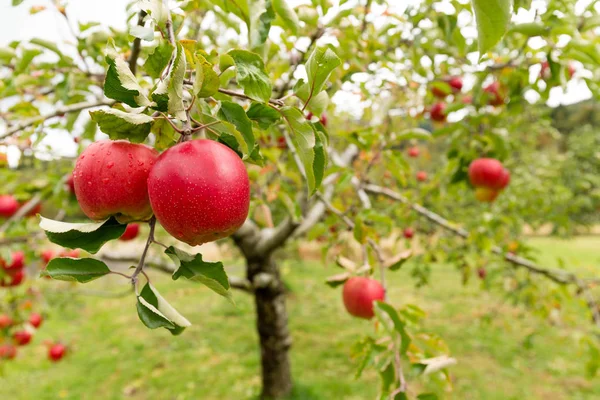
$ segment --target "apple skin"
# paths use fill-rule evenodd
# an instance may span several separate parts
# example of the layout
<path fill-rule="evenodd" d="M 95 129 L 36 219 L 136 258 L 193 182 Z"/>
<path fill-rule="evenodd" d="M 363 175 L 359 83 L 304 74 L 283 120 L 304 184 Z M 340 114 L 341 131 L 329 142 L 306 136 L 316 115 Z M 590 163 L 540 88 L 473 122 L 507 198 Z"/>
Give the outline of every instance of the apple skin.
<path fill-rule="evenodd" d="M 445 108 L 446 110 L 446 104 L 441 102 L 438 102 L 433 105 L 430 110 L 430 116 L 432 120 L 439 122 L 444 122 L 446 119 Z"/>
<path fill-rule="evenodd" d="M 65 355 L 67 351 L 67 347 L 62 344 L 55 344 L 51 346 L 50 346 L 48 350 L 48 356 L 49 360 L 53 362 L 57 362 L 61 360 Z"/>
<path fill-rule="evenodd" d="M 54 251 L 50 249 L 45 249 L 47 250 L 43 250 L 40 255 L 44 265 L 47 265 L 49 261 L 53 259 L 55 256 L 55 255 Z"/>
<path fill-rule="evenodd" d="M 123 241 L 127 241 L 135 239 L 138 236 L 140 228 L 139 224 L 135 223 L 130 223 L 132 224 L 128 224 L 125 231 L 119 239 L 119 240 Z"/>
<path fill-rule="evenodd" d="M 0 314 L 0 330 L 3 329 L 5 329 L 13 325 L 13 321 L 8 315 L 4 314 Z"/>
<path fill-rule="evenodd" d="M 479 268 L 477 271 L 478 277 L 483 280 L 484 279 L 486 278 L 487 274 L 487 272 L 485 268 Z"/>
<path fill-rule="evenodd" d="M 416 175 L 416 178 L 419 182 L 423 182 L 427 180 L 427 173 L 424 171 L 418 171 Z"/>
<path fill-rule="evenodd" d="M 38 328 L 42 325 L 43 321 L 43 317 L 40 314 L 36 313 L 32 313 L 29 318 L 29 323 L 34 327 L 37 329 Z"/>
<path fill-rule="evenodd" d="M 567 67 L 567 71 L 569 79 L 572 79 L 576 71 L 575 65 L 573 63 L 569 63 Z"/>
<path fill-rule="evenodd" d="M 374 315 L 373 302 L 379 300 L 384 300 L 385 296 L 385 290 L 381 284 L 376 280 L 364 277 L 352 277 L 345 282 L 343 289 L 343 300 L 346 310 L 353 316 L 366 319 L 371 319 Z"/>
<path fill-rule="evenodd" d="M 499 106 L 504 104 L 504 97 L 501 93 L 502 89 L 499 82 L 495 81 L 484 87 L 483 91 L 487 94 L 488 98 L 488 104 L 494 106 Z"/>
<path fill-rule="evenodd" d="M 193 246 L 212 241 L 229 236 L 240 228 L 248 216 L 250 199 L 250 186 L 248 174 L 244 164 L 237 154 L 226 146 L 215 141 L 200 139 L 178 144 L 163 152 L 152 169 L 148 179 L 148 191 L 152 208 L 157 219 L 167 232 L 177 239 Z"/>
<path fill-rule="evenodd" d="M 17 349 L 14 345 L 8 344 L 4 344 L 6 345 L 0 345 L 0 359 L 6 359 L 11 360 L 15 358 L 17 354 Z"/>
<path fill-rule="evenodd" d="M 327 127 L 328 122 L 328 118 L 326 114 L 322 114 L 320 120 L 321 124 L 325 127 Z"/>
<path fill-rule="evenodd" d="M 0 195 L 0 217 L 8 218 L 15 214 L 18 210 L 20 206 L 19 203 L 13 195 Z"/>
<path fill-rule="evenodd" d="M 414 146 L 409 149 L 408 154 L 410 157 L 415 158 L 419 156 L 420 152 L 418 147 Z"/>
<path fill-rule="evenodd" d="M 8 274 L 12 275 L 18 271 L 23 269 L 24 265 L 24 258 L 25 256 L 23 251 L 17 251 L 12 253 L 12 262 L 8 266 L 4 260 L 0 259 L 0 265 Z"/>
<path fill-rule="evenodd" d="M 468 173 L 469 179 L 472 185 L 476 187 L 484 187 L 492 189 L 503 189 L 508 183 L 510 179 L 509 172 L 505 169 L 500 161 L 492 158 L 480 158 L 471 162 L 469 166 Z"/>
<path fill-rule="evenodd" d="M 90 145 L 78 158 L 73 176 L 76 197 L 83 212 L 90 218 L 98 221 L 103 220 L 111 216 L 115 216 L 119 222 L 144 221 L 151 218 L 152 212 L 148 196 L 147 181 L 148 175 L 158 156 L 158 152 L 150 147 L 140 144 L 134 144 L 120 140 L 116 141 L 104 140 Z"/>
<path fill-rule="evenodd" d="M 59 253 L 58 257 L 78 258 L 80 257 L 80 253 L 79 249 L 74 249 L 70 250 L 66 249 L 64 250 L 63 250 Z"/>
<path fill-rule="evenodd" d="M 25 274 L 23 270 L 21 269 L 12 274 L 8 275 L 3 278 L 0 278 L 0 287 L 14 287 L 18 286 L 22 283 L 25 278 Z"/>
<path fill-rule="evenodd" d="M 463 81 L 461 77 L 455 76 L 456 77 L 452 77 L 448 80 L 448 84 L 451 86 L 453 93 L 457 93 L 461 91 L 463 86 Z"/>
<path fill-rule="evenodd" d="M 408 227 L 409 228 L 405 228 L 403 232 L 403 236 L 407 239 L 412 239 L 414 236 L 414 231 L 412 228 Z"/>
<path fill-rule="evenodd" d="M 19 331 L 18 331 L 13 334 L 13 340 L 18 346 L 22 346 L 26 345 L 30 343 L 33 337 L 32 333 L 28 331 L 23 330 Z"/>
<path fill-rule="evenodd" d="M 485 187 L 477 187 L 475 190 L 475 197 L 478 201 L 491 203 L 492 202 L 496 199 L 499 194 L 499 190 L 489 188 Z"/>
<path fill-rule="evenodd" d="M 539 76 L 542 79 L 547 79 L 551 77 L 551 72 L 550 68 L 549 63 L 548 61 L 545 61 L 541 63 L 541 68 Z"/>

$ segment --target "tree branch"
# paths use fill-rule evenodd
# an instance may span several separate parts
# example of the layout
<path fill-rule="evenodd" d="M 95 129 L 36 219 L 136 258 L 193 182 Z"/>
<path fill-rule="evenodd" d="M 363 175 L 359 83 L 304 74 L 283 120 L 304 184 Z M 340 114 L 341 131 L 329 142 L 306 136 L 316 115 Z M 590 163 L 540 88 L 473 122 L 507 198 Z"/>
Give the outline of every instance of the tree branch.
<path fill-rule="evenodd" d="M 299 223 L 288 217 L 275 228 L 263 229 L 260 234 L 260 238 L 256 246 L 256 253 L 265 255 L 270 253 L 279 247 L 283 246 L 286 241 L 290 238 L 299 225 Z"/>
<path fill-rule="evenodd" d="M 101 100 L 99 101 L 90 101 L 78 103 L 58 108 L 53 112 L 48 114 L 30 118 L 25 120 L 18 124 L 8 128 L 4 133 L 0 133 L 0 139 L 3 139 L 31 126 L 45 121 L 52 118 L 60 116 L 67 113 L 75 112 L 95 107 L 104 106 L 110 106 L 114 104 L 115 100 Z"/>
<path fill-rule="evenodd" d="M 135 76 L 137 67 L 137 61 L 141 51 L 141 38 L 134 38 L 133 44 L 129 60 L 128 61 L 130 69 Z M 138 16 L 138 20 L 137 25 L 144 27 L 144 19 L 147 14 L 144 10 L 140 10 Z"/>

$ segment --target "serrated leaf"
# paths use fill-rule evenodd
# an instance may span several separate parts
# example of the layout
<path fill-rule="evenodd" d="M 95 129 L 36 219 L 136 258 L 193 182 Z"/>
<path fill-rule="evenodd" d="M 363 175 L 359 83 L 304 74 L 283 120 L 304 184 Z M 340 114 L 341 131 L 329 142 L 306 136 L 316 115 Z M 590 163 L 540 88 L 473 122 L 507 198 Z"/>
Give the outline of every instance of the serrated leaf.
<path fill-rule="evenodd" d="M 129 30 L 129 34 L 134 37 L 150 42 L 154 40 L 154 30 L 151 28 L 138 25 L 133 25 L 135 26 L 131 26 Z"/>
<path fill-rule="evenodd" d="M 281 117 L 277 110 L 262 103 L 253 102 L 250 107 L 246 112 L 247 116 L 252 120 L 256 122 L 261 129 L 265 130 L 281 119 Z"/>
<path fill-rule="evenodd" d="M 308 78 L 308 83 L 309 91 L 308 102 L 313 97 L 320 93 L 329 77 L 335 68 L 341 65 L 341 59 L 328 47 L 318 47 L 311 54 L 305 66 Z"/>
<path fill-rule="evenodd" d="M 86 283 L 99 278 L 108 274 L 111 272 L 104 262 L 90 258 L 82 258 L 78 259 L 68 258 L 55 258 L 49 261 L 44 274 L 56 280 L 71 281 L 76 281 L 80 283 Z"/>
<path fill-rule="evenodd" d="M 498 43 L 507 31 L 511 16 L 511 0 L 472 0 L 472 5 L 476 20 L 478 33 L 478 45 L 480 56 L 481 57 Z"/>
<path fill-rule="evenodd" d="M 100 130 L 109 136 L 111 140 L 126 139 L 134 143 L 140 143 L 144 141 L 150 132 L 154 119 L 148 115 L 142 114 L 136 114 L 124 112 L 117 109 L 112 108 L 103 110 L 90 111 L 90 115 L 93 120 L 98 123 Z"/>
<path fill-rule="evenodd" d="M 154 50 L 148 57 L 144 65 L 145 70 L 151 77 L 155 79 L 161 76 L 162 72 L 166 67 L 173 56 L 174 51 L 174 47 L 169 42 L 165 40 L 161 40 L 158 45 Z"/>
<path fill-rule="evenodd" d="M 182 44 L 177 44 L 175 59 L 172 64 L 168 75 L 158 83 L 156 89 L 151 93 L 151 98 L 156 104 L 154 108 L 160 111 L 168 113 L 177 119 L 182 120 L 186 120 L 186 115 L 183 100 L 183 85 L 186 69 L 186 60 Z"/>
<path fill-rule="evenodd" d="M 169 122 L 165 118 L 161 118 L 156 120 L 152 126 L 151 132 L 155 135 L 155 148 L 160 151 L 165 150 L 175 144 L 177 139 L 179 135 L 173 128 Z"/>
<path fill-rule="evenodd" d="M 178 335 L 187 327 L 191 326 L 191 323 L 174 309 L 160 294 L 153 286 L 147 283 L 142 290 L 138 297 L 137 309 L 140 320 L 150 329 L 155 329 L 163 327 L 167 329 L 174 335 Z"/>
<path fill-rule="evenodd" d="M 272 4 L 275 11 L 281 18 L 284 22 L 286 27 L 288 27 L 294 34 L 298 34 L 299 21 L 298 17 L 295 11 L 290 6 L 286 0 L 272 0 Z"/>
<path fill-rule="evenodd" d="M 149 106 L 150 102 L 144 93 L 136 78 L 130 69 L 128 63 L 116 52 L 114 41 L 111 37 L 108 43 L 106 51 L 106 55 L 105 59 L 109 66 L 106 75 L 104 85 L 104 92 L 105 96 L 112 99 L 126 104 L 133 107 Z"/>
<path fill-rule="evenodd" d="M 212 96 L 219 91 L 220 83 L 219 77 L 213 68 L 213 65 L 206 60 L 201 54 L 197 53 L 194 55 L 196 66 L 196 71 L 194 85 L 194 92 L 196 96 L 202 98 Z"/>
<path fill-rule="evenodd" d="M 165 252 L 173 261 L 177 268 L 172 277 L 174 281 L 182 277 L 194 281 L 198 281 L 217 293 L 223 296 L 233 303 L 231 294 L 229 281 L 222 262 L 210 262 L 204 261 L 201 254 L 190 254 L 174 247 L 170 246 Z"/>
<path fill-rule="evenodd" d="M 239 144 L 245 159 L 249 154 L 249 149 L 254 149 L 255 140 L 252 128 L 252 123 L 244 110 L 239 104 L 227 101 L 222 101 L 218 114 L 219 118 L 235 125 L 238 131 L 243 135 L 243 142 Z"/>
<path fill-rule="evenodd" d="M 113 218 L 104 221 L 91 223 L 67 223 L 46 218 L 41 217 L 39 227 L 45 231 L 46 235 L 51 242 L 67 248 L 79 248 L 94 254 L 108 241 L 119 238 L 125 231 L 127 225 L 121 225 Z"/>
<path fill-rule="evenodd" d="M 272 91 L 272 85 L 266 72 L 263 60 L 258 54 L 243 50 L 233 50 L 228 53 L 233 59 L 236 67 L 236 73 L 238 84 L 244 89 L 244 93 L 252 99 L 261 101 L 266 103 L 270 98 Z"/>

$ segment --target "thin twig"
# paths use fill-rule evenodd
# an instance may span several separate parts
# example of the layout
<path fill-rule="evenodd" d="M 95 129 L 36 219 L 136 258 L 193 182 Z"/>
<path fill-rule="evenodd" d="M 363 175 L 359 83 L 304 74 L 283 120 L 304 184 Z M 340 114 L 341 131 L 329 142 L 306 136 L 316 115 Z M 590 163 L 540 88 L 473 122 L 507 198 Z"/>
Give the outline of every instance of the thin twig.
<path fill-rule="evenodd" d="M 131 53 L 128 61 L 131 72 L 135 75 L 137 67 L 137 61 L 141 51 L 141 39 L 136 37 L 133 42 Z M 138 20 L 137 25 L 144 27 L 144 19 L 147 15 L 144 10 L 140 10 L 138 16 Z"/>
<path fill-rule="evenodd" d="M 137 277 L 143 270 L 148 250 L 151 244 L 154 240 L 154 234 L 156 222 L 156 218 L 153 216 L 149 222 L 150 230 L 142 255 L 139 261 L 138 265 L 135 270 L 131 277 L 132 284 L 135 286 L 137 282 Z"/>

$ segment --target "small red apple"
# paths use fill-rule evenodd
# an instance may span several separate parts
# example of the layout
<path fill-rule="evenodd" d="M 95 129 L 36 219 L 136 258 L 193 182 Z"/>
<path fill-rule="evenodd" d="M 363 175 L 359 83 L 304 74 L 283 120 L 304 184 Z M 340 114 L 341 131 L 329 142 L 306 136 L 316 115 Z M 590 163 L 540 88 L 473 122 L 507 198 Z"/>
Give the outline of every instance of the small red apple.
<path fill-rule="evenodd" d="M 247 218 L 250 200 L 250 186 L 248 174 L 244 164 L 237 154 L 227 146 L 211 140 L 192 140 L 175 145 L 161 154 L 148 176 L 148 192 L 151 204 L 157 219 L 167 232 L 176 238 L 193 246 L 212 241 L 229 236 L 240 228 Z"/>
<path fill-rule="evenodd" d="M 480 279 L 485 279 L 487 275 L 487 272 L 485 268 L 479 268 L 477 271 L 477 273 Z"/>
<path fill-rule="evenodd" d="M 0 217 L 8 218 L 15 214 L 18 210 L 20 206 L 19 203 L 13 195 L 0 195 Z"/>
<path fill-rule="evenodd" d="M 327 116 L 326 114 L 322 114 L 320 120 L 321 124 L 325 127 L 327 127 L 328 121 Z"/>
<path fill-rule="evenodd" d="M 48 348 L 48 356 L 49 360 L 53 362 L 57 362 L 61 360 L 65 355 L 67 351 L 67 347 L 62 344 L 58 343 L 59 344 L 54 344 Z"/>
<path fill-rule="evenodd" d="M 61 257 L 74 258 L 78 258 L 80 257 L 80 253 L 79 249 L 73 249 L 69 250 L 65 249 L 60 252 L 58 256 Z"/>
<path fill-rule="evenodd" d="M 503 90 L 501 87 L 499 82 L 495 81 L 488 85 L 483 89 L 488 98 L 488 104 L 495 106 L 499 106 L 504 104 L 504 95 L 502 94 Z"/>
<path fill-rule="evenodd" d="M 415 158 L 419 156 L 420 152 L 418 147 L 414 146 L 409 149 L 408 154 L 410 157 Z"/>
<path fill-rule="evenodd" d="M 456 77 L 452 77 L 448 80 L 448 84 L 451 86 L 453 93 L 457 93 L 461 91 L 463 86 L 463 81 L 461 77 L 455 76 Z"/>
<path fill-rule="evenodd" d="M 412 228 L 408 227 L 406 228 L 405 228 L 403 232 L 403 236 L 407 239 L 409 239 L 413 238 L 414 234 L 414 230 Z"/>
<path fill-rule="evenodd" d="M 551 72 L 550 68 L 549 63 L 548 61 L 543 61 L 541 64 L 541 68 L 539 76 L 540 78 L 545 80 L 550 78 L 551 76 Z"/>
<path fill-rule="evenodd" d="M 0 359 L 6 359 L 11 360 L 15 358 L 17 354 L 17 349 L 14 345 L 8 344 L 3 344 L 5 345 L 0 345 Z"/>
<path fill-rule="evenodd" d="M 13 334 L 13 341 L 19 346 L 23 346 L 29 344 L 31 341 L 33 336 L 31 332 L 24 330 L 20 330 L 22 331 L 18 331 Z"/>
<path fill-rule="evenodd" d="M 451 93 L 449 92 L 436 86 L 431 86 L 431 88 L 430 90 L 433 95 L 433 96 L 438 98 L 443 99 L 449 95 Z"/>
<path fill-rule="evenodd" d="M 90 218 L 94 220 L 102 220 L 114 215 L 122 223 L 148 220 L 152 215 L 148 194 L 147 180 L 150 170 L 153 166 L 158 156 L 158 152 L 150 147 L 140 144 L 134 144 L 121 140 L 116 141 L 102 140 L 91 145 L 79 156 L 73 175 L 76 197 L 83 212 Z M 179 168 L 190 169 L 196 164 L 195 159 L 193 163 L 184 168 L 184 164 L 178 163 Z"/>
<path fill-rule="evenodd" d="M 46 249 L 41 252 L 41 258 L 43 262 L 44 265 L 49 264 L 47 263 L 55 257 L 54 251 L 50 249 Z"/>
<path fill-rule="evenodd" d="M 313 113 L 312 112 L 308 112 L 305 118 L 307 119 L 305 120 L 311 121 L 312 117 L 313 117 Z"/>
<path fill-rule="evenodd" d="M 13 325 L 13 321 L 8 315 L 4 314 L 0 314 L 0 329 L 5 329 Z"/>
<path fill-rule="evenodd" d="M 373 301 L 384 300 L 385 296 L 385 290 L 381 284 L 376 280 L 364 277 L 352 277 L 345 282 L 343 289 L 343 300 L 346 310 L 353 316 L 361 318 L 370 319 L 374 316 Z"/>
<path fill-rule="evenodd" d="M 25 255 L 23 251 L 16 251 L 11 254 L 12 260 L 11 264 L 7 265 L 3 263 L 0 263 L 4 269 L 5 270 L 10 274 L 12 274 L 19 270 L 23 269 L 24 265 L 24 259 Z"/>
<path fill-rule="evenodd" d="M 134 239 L 138 236 L 140 228 L 138 223 L 131 223 L 129 224 L 128 224 L 125 231 L 121 237 L 120 236 L 119 240 L 124 241 L 128 241 Z"/>
<path fill-rule="evenodd" d="M 431 119 L 438 122 L 442 122 L 446 120 L 446 113 L 445 115 L 446 104 L 441 102 L 438 102 L 433 105 L 430 110 L 430 115 Z"/>
<path fill-rule="evenodd" d="M 277 139 L 277 147 L 280 149 L 285 149 L 287 148 L 287 144 L 285 139 L 286 138 L 282 136 Z"/>
<path fill-rule="evenodd" d="M 567 69 L 567 71 L 569 79 L 572 79 L 576 71 L 575 65 L 573 63 L 569 63 Z"/>
<path fill-rule="evenodd" d="M 38 313 L 32 313 L 29 318 L 29 322 L 33 327 L 38 328 L 40 327 L 43 321 L 43 317 Z"/>
<path fill-rule="evenodd" d="M 482 202 L 486 202 L 490 203 L 494 201 L 497 197 L 498 196 L 500 191 L 496 189 L 493 189 L 485 187 L 477 187 L 475 190 L 475 197 L 478 201 Z"/>
<path fill-rule="evenodd" d="M 473 102 L 473 97 L 471 95 L 467 95 L 463 97 L 461 101 L 462 101 L 462 103 L 466 105 L 468 104 L 472 104 Z"/>
<path fill-rule="evenodd" d="M 25 274 L 23 270 L 21 269 L 10 275 L 4 276 L 4 278 L 0 278 L 0 287 L 14 287 L 18 286 L 22 283 L 25 278 Z"/>
<path fill-rule="evenodd" d="M 469 180 L 474 187 L 485 187 L 493 189 L 503 189 L 509 183 L 510 177 L 509 172 L 505 169 L 500 161 L 492 158 L 480 158 L 471 162 L 468 171 Z"/>
<path fill-rule="evenodd" d="M 424 171 L 418 171 L 416 175 L 416 179 L 420 182 L 422 182 L 426 181 L 428 177 L 426 172 Z"/>

